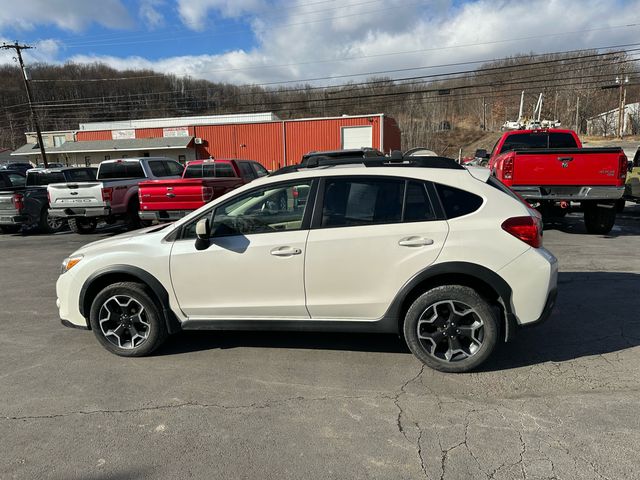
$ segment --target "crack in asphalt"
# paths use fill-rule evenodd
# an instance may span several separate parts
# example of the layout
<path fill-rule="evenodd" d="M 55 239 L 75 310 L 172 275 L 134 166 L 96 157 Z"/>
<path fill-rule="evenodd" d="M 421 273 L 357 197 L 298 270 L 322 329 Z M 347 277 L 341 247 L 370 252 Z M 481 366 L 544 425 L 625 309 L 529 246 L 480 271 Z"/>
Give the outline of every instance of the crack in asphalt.
<path fill-rule="evenodd" d="M 52 419 L 80 415 L 115 414 L 125 414 L 149 411 L 162 410 L 168 410 L 186 408 L 214 408 L 226 410 L 259 409 L 264 409 L 289 403 L 307 401 L 309 402 L 346 399 L 354 400 L 375 398 L 384 399 L 391 399 L 392 397 L 384 395 L 364 396 L 340 396 L 310 397 L 298 396 L 270 402 L 260 403 L 257 402 L 249 404 L 239 405 L 228 405 L 213 403 L 207 403 L 196 401 L 191 401 L 166 405 L 160 405 L 127 409 L 95 410 L 80 410 L 55 414 L 16 416 L 9 416 L 3 415 L 0 419 L 12 421 L 27 420 Z"/>
<path fill-rule="evenodd" d="M 413 442 L 408 436 L 403 425 L 403 419 L 404 411 L 400 403 L 400 397 L 407 394 L 406 389 L 408 385 L 420 378 L 424 371 L 425 365 L 423 364 L 417 374 L 405 382 L 400 388 L 393 399 L 394 404 L 398 410 L 398 413 L 396 419 L 396 425 L 398 430 L 408 442 L 415 444 L 422 471 L 426 478 L 428 478 L 428 474 L 425 465 L 420 442 L 422 437 L 422 431 L 417 423 L 413 423 L 418 432 L 418 436 L 416 442 Z"/>

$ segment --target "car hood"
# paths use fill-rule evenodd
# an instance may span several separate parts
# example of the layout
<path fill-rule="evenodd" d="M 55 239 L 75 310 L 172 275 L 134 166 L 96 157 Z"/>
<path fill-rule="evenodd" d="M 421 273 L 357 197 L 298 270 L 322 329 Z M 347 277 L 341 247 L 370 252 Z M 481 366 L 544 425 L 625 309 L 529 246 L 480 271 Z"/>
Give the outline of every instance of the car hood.
<path fill-rule="evenodd" d="M 172 224 L 164 224 L 162 225 L 157 225 L 125 233 L 93 242 L 86 245 L 75 251 L 73 255 L 83 254 L 88 254 L 97 251 L 101 252 L 110 247 L 116 247 L 139 237 L 152 234 L 164 235 L 170 231 L 167 227 Z"/>

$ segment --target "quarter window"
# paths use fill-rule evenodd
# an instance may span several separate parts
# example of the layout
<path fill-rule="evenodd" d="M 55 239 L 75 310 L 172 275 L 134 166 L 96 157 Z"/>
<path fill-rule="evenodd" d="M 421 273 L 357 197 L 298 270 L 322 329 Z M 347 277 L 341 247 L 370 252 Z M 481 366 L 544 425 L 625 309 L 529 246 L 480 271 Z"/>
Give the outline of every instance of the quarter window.
<path fill-rule="evenodd" d="M 400 179 L 328 179 L 325 185 L 321 227 L 327 228 L 336 227 L 396 223 L 401 221 L 405 181 Z"/>
<path fill-rule="evenodd" d="M 440 184 L 436 184 L 436 187 L 448 219 L 454 218 L 469 214 L 479 209 L 483 202 L 483 199 L 479 196 L 469 192 L 450 186 Z"/>
<path fill-rule="evenodd" d="M 247 162 L 238 162 L 238 165 L 241 173 L 244 178 L 250 179 L 254 179 L 256 178 L 256 174 L 249 163 Z"/>

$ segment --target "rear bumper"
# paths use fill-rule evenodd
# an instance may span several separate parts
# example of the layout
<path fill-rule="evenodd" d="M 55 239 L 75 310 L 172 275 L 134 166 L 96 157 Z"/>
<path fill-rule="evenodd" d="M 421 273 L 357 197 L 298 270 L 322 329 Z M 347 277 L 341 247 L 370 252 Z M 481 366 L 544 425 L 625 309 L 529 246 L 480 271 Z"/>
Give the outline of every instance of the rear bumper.
<path fill-rule="evenodd" d="M 511 189 L 527 200 L 538 201 L 550 200 L 555 201 L 611 200 L 619 199 L 623 196 L 625 189 L 624 185 L 620 187 L 614 186 L 513 186 L 512 185 Z"/>
<path fill-rule="evenodd" d="M 63 218 L 82 217 L 105 217 L 111 215 L 111 209 L 108 207 L 70 207 L 68 208 L 51 208 L 49 211 L 49 215 L 53 217 Z"/>
<path fill-rule="evenodd" d="M 178 220 L 182 218 L 192 212 L 189 210 L 170 210 L 168 211 L 140 211 L 139 214 L 140 219 L 144 220 L 153 221 L 165 222 Z"/>
<path fill-rule="evenodd" d="M 21 225 L 29 222 L 29 217 L 26 215 L 13 214 L 13 215 L 9 214 L 9 215 L 0 214 L 0 225 L 8 226 L 6 225 L 12 226 Z"/>

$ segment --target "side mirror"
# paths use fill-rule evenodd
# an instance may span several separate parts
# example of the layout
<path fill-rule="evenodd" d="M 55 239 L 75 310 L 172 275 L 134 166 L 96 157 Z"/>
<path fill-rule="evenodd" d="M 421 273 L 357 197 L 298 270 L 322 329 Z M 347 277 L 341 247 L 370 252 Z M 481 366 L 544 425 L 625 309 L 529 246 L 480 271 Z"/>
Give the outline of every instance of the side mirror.
<path fill-rule="evenodd" d="M 196 241 L 195 245 L 197 250 L 202 250 L 207 249 L 210 243 L 209 241 L 210 233 L 210 224 L 208 218 L 203 218 L 197 222 L 196 227 Z"/>
<path fill-rule="evenodd" d="M 474 156 L 476 157 L 474 158 L 480 158 L 485 159 L 489 158 L 490 155 L 488 153 L 486 149 L 477 149 Z"/>

